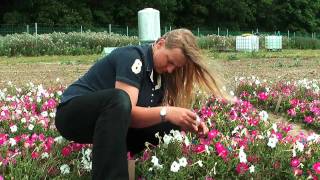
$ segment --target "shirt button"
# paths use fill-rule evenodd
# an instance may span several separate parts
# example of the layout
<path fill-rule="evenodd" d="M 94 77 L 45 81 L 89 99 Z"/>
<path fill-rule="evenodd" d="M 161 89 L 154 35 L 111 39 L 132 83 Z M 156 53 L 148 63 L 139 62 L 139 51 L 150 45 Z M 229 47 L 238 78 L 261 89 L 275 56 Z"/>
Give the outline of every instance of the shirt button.
<path fill-rule="evenodd" d="M 153 102 L 152 98 L 151 101 L 152 102 Z"/>
<path fill-rule="evenodd" d="M 151 94 L 152 98 L 154 95 L 155 94 Z"/>
<path fill-rule="evenodd" d="M 156 89 L 152 88 L 152 92 L 153 91 Z"/>

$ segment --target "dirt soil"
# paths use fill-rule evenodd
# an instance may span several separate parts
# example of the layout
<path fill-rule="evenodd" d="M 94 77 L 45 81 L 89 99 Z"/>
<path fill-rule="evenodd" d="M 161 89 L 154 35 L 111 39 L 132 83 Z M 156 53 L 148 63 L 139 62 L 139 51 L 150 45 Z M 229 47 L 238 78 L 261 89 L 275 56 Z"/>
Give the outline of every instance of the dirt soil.
<path fill-rule="evenodd" d="M 277 58 L 275 59 L 253 59 L 231 60 L 217 60 L 210 64 L 211 68 L 214 70 L 218 70 L 228 86 L 233 87 L 235 77 L 243 77 L 254 76 L 258 77 L 262 80 L 263 79 L 275 81 L 280 80 L 300 80 L 305 78 L 310 79 L 315 79 L 320 81 L 320 59 L 312 59 L 312 58 L 295 60 L 291 59 L 281 59 Z M 9 81 L 18 86 L 22 86 L 31 81 L 35 84 L 44 84 L 46 87 L 51 85 L 58 77 L 63 84 L 67 85 L 79 78 L 82 74 L 86 72 L 91 65 L 89 64 L 63 64 L 56 62 L 58 63 L 39 63 L 17 64 L 0 64 L 0 88 L 6 87 L 6 83 Z"/>

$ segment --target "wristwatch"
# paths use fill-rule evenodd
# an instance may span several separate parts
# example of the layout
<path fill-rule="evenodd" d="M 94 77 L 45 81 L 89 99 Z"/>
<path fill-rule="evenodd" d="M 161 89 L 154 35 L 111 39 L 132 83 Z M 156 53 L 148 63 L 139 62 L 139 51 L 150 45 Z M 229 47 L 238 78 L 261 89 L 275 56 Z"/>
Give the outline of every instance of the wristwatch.
<path fill-rule="evenodd" d="M 167 114 L 167 109 L 168 108 L 164 107 L 160 110 L 160 116 L 161 122 L 165 122 L 165 118 Z"/>

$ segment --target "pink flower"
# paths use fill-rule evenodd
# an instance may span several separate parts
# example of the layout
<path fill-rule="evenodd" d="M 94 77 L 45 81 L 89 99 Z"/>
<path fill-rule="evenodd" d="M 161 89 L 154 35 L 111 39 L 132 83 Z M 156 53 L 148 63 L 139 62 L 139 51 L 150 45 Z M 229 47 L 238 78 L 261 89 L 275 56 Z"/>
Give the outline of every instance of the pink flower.
<path fill-rule="evenodd" d="M 313 166 L 313 170 L 318 174 L 320 174 L 320 162 L 316 162 Z"/>
<path fill-rule="evenodd" d="M 39 157 L 39 153 L 37 152 L 32 152 L 31 157 L 33 159 L 35 159 Z"/>
<path fill-rule="evenodd" d="M 71 148 L 68 146 L 67 146 L 63 148 L 62 151 L 62 155 L 65 157 L 69 156 L 71 153 Z"/>
<path fill-rule="evenodd" d="M 292 169 L 295 176 L 301 176 L 302 174 L 302 170 L 298 168 L 294 168 Z"/>
<path fill-rule="evenodd" d="M 287 112 L 289 116 L 295 117 L 296 115 L 296 113 L 295 108 L 292 108 L 287 111 Z"/>
<path fill-rule="evenodd" d="M 246 173 L 247 170 L 248 172 L 249 166 L 245 163 L 239 163 L 236 168 L 237 173 L 241 175 L 242 174 Z"/>
<path fill-rule="evenodd" d="M 258 95 L 258 99 L 264 101 L 268 99 L 268 94 L 265 92 L 260 92 Z"/>
<path fill-rule="evenodd" d="M 215 129 L 214 129 L 210 131 L 209 131 L 208 135 L 208 139 L 211 140 L 215 138 L 219 133 L 219 131 Z"/>
<path fill-rule="evenodd" d="M 310 116 L 305 116 L 304 118 L 304 122 L 308 123 L 309 124 L 313 122 L 313 118 Z"/>
<path fill-rule="evenodd" d="M 291 163 L 290 163 L 292 167 L 297 167 L 300 163 L 300 162 L 298 158 L 292 158 L 291 161 Z"/>
<path fill-rule="evenodd" d="M 197 145 L 194 151 L 197 153 L 203 153 L 205 150 L 205 145 L 201 144 L 199 145 Z"/>

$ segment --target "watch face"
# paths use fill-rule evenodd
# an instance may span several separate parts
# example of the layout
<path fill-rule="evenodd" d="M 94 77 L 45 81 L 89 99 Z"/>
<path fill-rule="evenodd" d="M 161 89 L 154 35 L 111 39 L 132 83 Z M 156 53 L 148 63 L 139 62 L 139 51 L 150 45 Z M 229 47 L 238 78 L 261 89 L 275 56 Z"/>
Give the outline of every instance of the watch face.
<path fill-rule="evenodd" d="M 165 116 L 166 114 L 166 108 L 162 108 L 160 112 L 161 117 L 162 116 Z"/>

